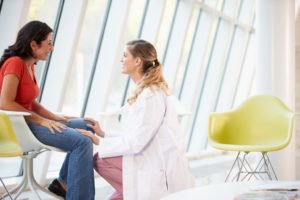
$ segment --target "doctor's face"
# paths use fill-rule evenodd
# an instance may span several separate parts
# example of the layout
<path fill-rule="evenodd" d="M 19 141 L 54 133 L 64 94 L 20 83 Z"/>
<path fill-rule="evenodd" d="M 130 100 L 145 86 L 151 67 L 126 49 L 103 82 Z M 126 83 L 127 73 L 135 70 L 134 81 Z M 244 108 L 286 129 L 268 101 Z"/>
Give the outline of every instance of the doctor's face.
<path fill-rule="evenodd" d="M 128 49 L 129 48 L 125 48 L 123 54 L 123 56 L 121 60 L 122 66 L 122 73 L 126 74 L 131 75 L 137 72 L 137 58 L 136 58 L 132 55 Z"/>

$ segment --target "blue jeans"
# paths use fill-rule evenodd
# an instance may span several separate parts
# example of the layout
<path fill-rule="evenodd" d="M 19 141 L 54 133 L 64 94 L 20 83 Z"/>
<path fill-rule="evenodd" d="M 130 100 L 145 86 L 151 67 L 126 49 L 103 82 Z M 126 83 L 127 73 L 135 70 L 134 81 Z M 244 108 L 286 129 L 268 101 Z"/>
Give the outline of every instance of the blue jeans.
<path fill-rule="evenodd" d="M 55 131 L 55 134 L 52 134 L 48 128 L 29 122 L 28 125 L 31 130 L 37 139 L 43 143 L 47 145 L 55 147 L 63 150 L 67 152 L 66 157 L 60 171 L 59 179 L 64 181 L 67 185 L 67 193 L 66 200 L 94 200 L 95 190 L 94 185 L 93 162 L 93 149 L 92 140 L 76 131 L 75 128 L 79 128 L 87 130 L 91 130 L 86 126 L 88 122 L 78 118 L 79 119 L 72 119 L 69 123 L 64 123 L 68 128 L 62 130 L 62 134 Z"/>

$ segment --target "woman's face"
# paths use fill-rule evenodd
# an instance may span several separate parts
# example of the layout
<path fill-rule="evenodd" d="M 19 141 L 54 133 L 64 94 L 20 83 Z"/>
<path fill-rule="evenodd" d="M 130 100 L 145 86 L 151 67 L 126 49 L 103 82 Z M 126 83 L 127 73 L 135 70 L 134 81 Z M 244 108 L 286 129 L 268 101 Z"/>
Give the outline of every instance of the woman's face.
<path fill-rule="evenodd" d="M 40 60 L 45 60 L 47 59 L 49 54 L 54 50 L 52 43 L 52 33 L 49 33 L 46 39 L 42 41 L 40 45 L 38 45 L 34 40 L 31 46 L 32 48 L 33 54 L 35 59 Z"/>
<path fill-rule="evenodd" d="M 138 66 L 137 58 L 133 57 L 133 56 L 128 49 L 129 48 L 125 48 L 123 54 L 123 56 L 121 60 L 122 66 L 122 73 L 126 74 L 131 75 L 137 72 L 138 70 L 137 64 Z"/>

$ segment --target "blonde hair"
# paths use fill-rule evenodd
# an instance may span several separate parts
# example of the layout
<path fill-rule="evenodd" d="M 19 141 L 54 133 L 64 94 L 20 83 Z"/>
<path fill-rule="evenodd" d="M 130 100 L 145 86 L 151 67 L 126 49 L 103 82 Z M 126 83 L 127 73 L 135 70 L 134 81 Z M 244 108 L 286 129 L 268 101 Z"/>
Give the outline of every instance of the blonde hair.
<path fill-rule="evenodd" d="M 152 44 L 144 40 L 134 40 L 127 43 L 127 47 L 129 51 L 134 57 L 138 57 L 142 60 L 143 64 L 142 69 L 144 74 L 142 79 L 138 84 L 132 96 L 128 98 L 127 102 L 131 105 L 135 102 L 137 98 L 145 88 L 156 89 L 160 89 L 165 92 L 166 95 L 170 94 L 169 93 L 168 89 L 168 85 L 163 76 L 162 67 L 160 63 L 157 58 L 157 54 L 156 50 Z"/>

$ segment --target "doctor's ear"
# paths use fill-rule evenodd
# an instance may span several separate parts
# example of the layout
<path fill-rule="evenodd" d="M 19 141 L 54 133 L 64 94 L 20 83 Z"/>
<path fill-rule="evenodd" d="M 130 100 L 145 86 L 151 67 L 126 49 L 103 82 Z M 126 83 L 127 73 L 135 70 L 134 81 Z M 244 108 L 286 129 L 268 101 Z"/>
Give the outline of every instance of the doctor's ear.
<path fill-rule="evenodd" d="M 135 63 L 138 65 L 142 65 L 142 59 L 140 57 L 136 57 Z"/>

